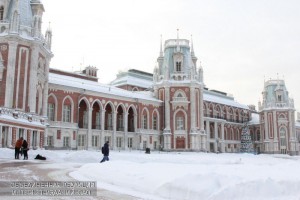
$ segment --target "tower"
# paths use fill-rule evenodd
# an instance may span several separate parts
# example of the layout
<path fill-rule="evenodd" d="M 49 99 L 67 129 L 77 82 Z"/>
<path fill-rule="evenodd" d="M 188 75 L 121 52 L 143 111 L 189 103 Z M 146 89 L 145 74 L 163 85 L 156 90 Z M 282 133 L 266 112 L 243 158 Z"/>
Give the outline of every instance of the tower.
<path fill-rule="evenodd" d="M 293 99 L 289 98 L 289 94 L 286 88 L 285 81 L 277 79 L 278 80 L 272 80 L 266 81 L 264 85 L 264 89 L 262 93 L 263 97 L 263 100 L 259 108 L 261 127 L 260 127 L 263 138 L 262 139 L 262 144 L 261 149 L 266 153 L 281 153 L 285 154 L 287 153 L 293 155 L 298 151 L 296 146 L 295 119 L 295 111 Z"/>
<path fill-rule="evenodd" d="M 202 144 L 205 144 L 206 137 L 205 137 L 203 117 L 203 93 L 202 68 L 198 71 L 196 65 L 197 60 L 192 45 L 190 47 L 189 41 L 185 39 L 179 39 L 179 35 L 177 33 L 177 39 L 170 39 L 165 41 L 164 48 L 164 52 L 162 49 L 162 41 L 158 60 L 158 66 L 154 71 L 154 93 L 156 97 L 164 102 L 164 110 L 162 118 L 164 119 L 163 142 L 165 150 L 176 149 L 186 149 L 195 150 L 206 149 Z"/>
<path fill-rule="evenodd" d="M 42 19 L 44 7 L 40 0 L 5 0 L 0 2 L 0 29 L 1 33 L 0 40 L 0 107 L 7 109 L 6 113 L 17 112 L 20 114 L 15 115 L 16 121 L 22 117 L 26 118 L 30 121 L 41 120 L 42 123 L 47 115 L 48 83 L 49 64 L 53 55 L 50 48 L 52 33 L 47 35 L 47 40 L 45 40 L 41 30 Z M 24 128 L 24 130 L 31 131 L 35 128 L 37 133 L 45 128 L 40 129 L 32 127 L 32 130 Z M 24 126 L 19 121 L 19 127 Z M 4 126 L 10 127 L 9 123 Z M 12 128 L 14 138 L 14 128 Z"/>

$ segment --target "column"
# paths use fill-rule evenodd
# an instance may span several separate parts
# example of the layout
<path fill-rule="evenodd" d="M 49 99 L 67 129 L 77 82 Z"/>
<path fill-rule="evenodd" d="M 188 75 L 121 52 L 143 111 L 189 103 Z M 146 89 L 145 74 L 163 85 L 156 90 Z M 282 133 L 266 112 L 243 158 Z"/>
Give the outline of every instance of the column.
<path fill-rule="evenodd" d="M 195 94 L 195 89 L 194 87 L 190 87 L 190 95 L 191 111 L 191 132 L 196 132 L 196 126 L 195 128 L 196 122 L 196 111 L 197 113 L 196 109 Z"/>
<path fill-rule="evenodd" d="M 37 71 L 38 61 L 39 55 L 38 48 L 34 46 L 33 48 L 32 46 L 31 58 L 30 63 L 31 61 L 30 70 L 29 88 L 29 110 L 31 113 L 35 113 L 36 105 L 36 93 L 37 75 Z"/>
<path fill-rule="evenodd" d="M 203 108 L 203 85 L 201 85 L 200 90 L 200 95 L 199 93 L 200 97 L 199 96 L 200 104 L 199 102 L 200 109 L 200 129 L 203 134 L 204 130 L 204 115 L 203 111 L 204 113 Z"/>
<path fill-rule="evenodd" d="M 265 110 L 264 115 L 264 121 L 265 125 L 264 123 L 265 128 L 265 132 L 264 145 L 264 151 L 267 152 L 269 151 L 269 147 L 268 149 L 269 143 L 268 145 L 269 141 L 269 137 L 268 124 L 267 112 Z"/>
<path fill-rule="evenodd" d="M 3 133 L 2 130 L 2 126 L 0 126 L 0 147 L 1 149 L 4 145 L 2 143 L 2 139 L 3 135 L 2 137 Z"/>
<path fill-rule="evenodd" d="M 171 149 L 171 137 L 170 120 L 170 94 L 169 87 L 165 87 L 165 128 L 163 132 L 164 138 L 164 149 L 167 150 Z"/>
<path fill-rule="evenodd" d="M 278 131 L 277 127 L 278 129 L 277 120 L 276 111 L 273 111 L 273 124 L 274 134 L 274 138 L 273 151 L 276 152 L 279 150 L 278 145 L 279 145 L 278 142 Z"/>
<path fill-rule="evenodd" d="M 217 152 L 218 150 L 218 141 L 219 143 L 218 139 L 219 141 L 218 134 L 218 129 L 217 122 L 214 122 L 214 139 L 215 137 L 214 144 L 214 151 Z"/>
<path fill-rule="evenodd" d="M 125 135 L 124 140 L 125 140 L 124 143 L 124 149 L 127 150 L 128 148 L 128 112 L 126 112 L 122 115 L 124 115 L 124 137 Z"/>
<path fill-rule="evenodd" d="M 9 46 L 8 56 L 7 69 L 7 73 L 6 77 L 7 77 L 6 81 L 5 94 L 5 100 L 4 107 L 11 108 L 12 108 L 13 104 L 14 83 L 15 77 L 15 71 L 16 59 L 17 47 L 18 43 L 13 41 L 10 41 L 8 42 Z M 9 144 L 11 144 L 10 142 Z"/>
<path fill-rule="evenodd" d="M 101 144 L 100 142 L 101 145 L 100 146 L 102 147 L 106 141 L 103 140 L 105 139 L 104 132 L 104 128 L 105 124 L 104 126 L 105 118 L 105 112 L 107 111 L 103 110 L 101 112 Z"/>
<path fill-rule="evenodd" d="M 206 144 L 207 142 L 206 147 L 207 147 L 206 150 L 209 151 L 210 151 L 210 123 L 207 119 L 206 124 L 206 137 L 207 141 Z"/>
<path fill-rule="evenodd" d="M 15 147 L 11 144 L 13 144 L 13 140 L 12 127 L 8 127 L 8 136 L 7 141 L 8 147 Z"/>
<path fill-rule="evenodd" d="M 117 119 L 116 121 L 117 116 L 117 112 L 114 111 L 113 114 L 113 128 L 112 143 L 112 149 L 116 149 L 116 127 Z"/>
<path fill-rule="evenodd" d="M 221 138 L 222 136 L 221 141 L 221 152 L 225 152 L 225 145 L 224 130 L 224 123 L 221 123 Z"/>
<path fill-rule="evenodd" d="M 88 140 L 87 145 L 87 149 L 91 149 L 92 147 L 92 114 L 93 108 L 87 108 L 89 109 L 88 112 L 88 125 L 87 138 Z"/>

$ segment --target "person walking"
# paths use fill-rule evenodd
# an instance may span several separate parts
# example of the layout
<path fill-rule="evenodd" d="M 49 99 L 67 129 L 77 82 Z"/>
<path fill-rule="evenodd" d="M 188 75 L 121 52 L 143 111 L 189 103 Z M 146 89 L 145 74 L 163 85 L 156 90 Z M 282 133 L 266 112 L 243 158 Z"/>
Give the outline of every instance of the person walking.
<path fill-rule="evenodd" d="M 109 161 L 109 156 L 108 158 L 109 154 L 109 141 L 107 141 L 102 148 L 102 153 L 104 157 L 103 158 L 100 162 L 101 163 L 107 161 Z"/>
<path fill-rule="evenodd" d="M 24 140 L 22 145 L 24 157 L 24 160 L 28 160 L 28 144 L 26 140 Z"/>
<path fill-rule="evenodd" d="M 15 148 L 15 159 L 19 159 L 20 149 L 22 146 L 23 141 L 23 137 L 21 137 L 16 141 Z"/>

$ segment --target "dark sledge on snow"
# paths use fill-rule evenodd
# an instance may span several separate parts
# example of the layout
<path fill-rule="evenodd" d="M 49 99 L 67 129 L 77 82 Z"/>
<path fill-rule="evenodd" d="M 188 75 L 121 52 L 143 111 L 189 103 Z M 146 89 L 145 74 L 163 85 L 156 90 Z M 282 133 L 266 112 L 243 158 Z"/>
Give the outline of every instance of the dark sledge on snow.
<path fill-rule="evenodd" d="M 42 160 L 46 160 L 46 157 L 42 156 L 38 154 L 35 158 L 35 159 Z"/>

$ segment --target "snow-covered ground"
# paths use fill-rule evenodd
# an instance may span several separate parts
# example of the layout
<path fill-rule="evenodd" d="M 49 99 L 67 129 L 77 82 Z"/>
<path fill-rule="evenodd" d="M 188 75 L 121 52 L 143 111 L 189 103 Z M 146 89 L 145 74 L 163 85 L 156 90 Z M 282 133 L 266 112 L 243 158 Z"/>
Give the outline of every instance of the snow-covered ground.
<path fill-rule="evenodd" d="M 110 151 L 110 162 L 99 163 L 102 157 L 101 153 L 97 151 L 61 151 L 29 150 L 29 160 L 24 162 L 32 162 L 35 155 L 40 154 L 47 157 L 47 162 L 53 169 L 53 163 L 55 163 L 55 167 L 59 168 L 69 164 L 71 168 L 75 163 L 82 167 L 76 168 L 69 175 L 78 180 L 87 181 L 97 181 L 97 187 L 138 197 L 142 199 L 203 200 L 236 200 L 300 200 L 300 157 L 296 156 L 278 155 L 227 154 L 197 153 L 187 152 L 181 153 L 151 152 L 151 154 L 146 154 L 141 151 Z M 0 162 L 7 162 L 14 157 L 14 152 L 10 149 L 0 149 Z M 42 166 L 46 168 L 48 164 Z"/>

